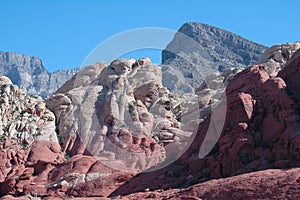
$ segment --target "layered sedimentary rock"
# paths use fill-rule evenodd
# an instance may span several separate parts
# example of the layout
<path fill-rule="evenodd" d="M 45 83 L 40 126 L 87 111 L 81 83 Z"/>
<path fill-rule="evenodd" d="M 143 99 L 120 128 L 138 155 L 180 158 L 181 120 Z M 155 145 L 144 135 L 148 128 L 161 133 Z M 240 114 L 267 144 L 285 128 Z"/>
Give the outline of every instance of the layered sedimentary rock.
<path fill-rule="evenodd" d="M 170 91 L 180 93 L 194 92 L 195 89 L 198 88 L 207 75 L 214 72 L 223 72 L 230 68 L 235 67 L 244 68 L 258 62 L 261 56 L 267 47 L 255 43 L 245 39 L 233 33 L 205 24 L 191 22 L 183 24 L 176 34 L 173 39 L 162 53 L 163 85 L 167 87 Z"/>
<path fill-rule="evenodd" d="M 111 161 L 106 158 L 102 158 L 97 159 L 92 156 L 85 156 L 78 153 L 71 158 L 63 150 L 60 145 L 63 141 L 61 136 L 57 137 L 55 124 L 56 120 L 55 115 L 46 107 L 46 103 L 39 97 L 28 96 L 24 90 L 19 90 L 17 86 L 13 85 L 10 79 L 4 76 L 0 76 L 1 94 L 1 141 L 0 139 L 1 158 L 0 169 L 1 167 L 0 181 L 1 195 L 8 195 L 21 196 L 24 194 L 29 194 L 33 196 L 43 196 L 47 195 L 63 197 L 68 194 L 72 194 L 79 196 L 107 196 L 119 185 L 130 178 L 132 174 L 116 170 L 102 163 L 101 159 L 105 162 Z M 95 185 L 82 194 L 82 187 L 86 188 L 88 184 L 97 184 L 99 189 L 94 194 Z M 80 79 L 81 83 L 86 80 Z M 86 71 L 85 75 L 90 73 Z"/>
<path fill-rule="evenodd" d="M 232 68 L 222 72 L 210 74 L 197 90 L 195 95 L 175 95 L 162 86 L 162 73 L 160 67 L 152 64 L 149 59 L 117 59 L 108 66 L 101 62 L 85 68 L 70 80 L 46 101 L 50 112 L 41 98 L 26 96 L 25 92 L 15 87 L 7 77 L 0 77 L 1 91 L 2 134 L 1 139 L 1 195 L 30 196 L 35 196 L 61 199 L 67 197 L 115 197 L 121 199 L 167 199 L 198 199 L 231 198 L 263 198 L 270 199 L 297 198 L 299 193 L 300 139 L 299 90 L 300 54 L 297 50 L 286 62 L 276 77 L 271 77 L 268 64 L 253 65 L 245 69 Z M 125 197 L 117 196 L 140 192 Z M 53 129 L 57 124 L 57 134 Z M 284 170 L 274 170 L 269 168 L 279 168 Z M 14 197 L 6 196 L 6 200 Z"/>
<path fill-rule="evenodd" d="M 1 114 L 0 123 L 0 150 L 1 161 L 0 166 L 1 170 L 0 175 L 0 181 L 1 195 L 6 194 L 18 194 L 23 192 L 23 186 L 29 182 L 41 178 L 38 176 L 32 176 L 35 172 L 36 165 L 40 162 L 45 162 L 49 164 L 62 162 L 64 157 L 59 144 L 55 129 L 55 116 L 50 110 L 46 108 L 46 104 L 41 97 L 34 97 L 27 95 L 25 90 L 21 90 L 15 85 L 13 85 L 10 79 L 4 76 L 0 76 L 0 110 Z"/>
<path fill-rule="evenodd" d="M 29 95 L 36 95 L 40 96 L 44 98 L 49 96 L 52 94 L 68 80 L 78 71 L 78 69 L 66 70 L 61 70 L 50 73 L 45 69 L 42 63 L 42 60 L 36 57 L 32 57 L 21 54 L 9 52 L 0 52 L 0 74 L 8 77 L 12 80 L 13 84 L 17 85 L 21 89 L 25 89 Z"/>
<path fill-rule="evenodd" d="M 31 144 L 34 140 L 44 140 L 54 142 L 58 142 L 55 130 L 55 117 L 53 113 L 46 108 L 46 103 L 39 97 L 34 97 L 27 95 L 25 90 L 21 90 L 15 85 L 13 85 L 9 78 L 2 76 L 0 77 L 1 91 L 1 107 L 0 105 L 1 113 L 1 136 L 11 139 L 16 139 L 20 143 L 27 145 Z"/>
<path fill-rule="evenodd" d="M 140 171 L 159 164 L 164 161 L 169 148 L 179 148 L 177 152 L 182 152 L 187 145 L 189 139 L 192 135 L 192 127 L 185 126 L 187 130 L 182 130 L 183 121 L 190 123 L 200 120 L 187 118 L 189 110 L 184 111 L 183 102 L 179 101 L 181 98 L 171 95 L 167 89 L 162 86 L 162 77 L 160 68 L 152 64 L 148 58 L 144 58 L 136 61 L 132 59 L 121 59 L 113 61 L 108 68 L 102 63 L 88 67 L 81 71 L 62 87 L 57 93 L 47 100 L 47 105 L 53 110 L 57 117 L 60 135 L 63 139 L 63 148 L 65 152 L 72 155 L 84 153 L 115 160 L 113 162 L 121 162 L 125 166 Z M 199 102 L 195 101 L 195 105 L 193 109 L 197 111 Z M 128 157 L 128 154 L 134 154 L 134 157 Z M 89 80 L 88 84 L 85 84 L 85 80 Z M 196 98 L 195 94 L 192 98 Z M 191 104 L 194 102 L 187 102 Z"/>
<path fill-rule="evenodd" d="M 286 65 L 279 73 L 278 77 L 271 77 L 265 69 L 269 66 L 261 65 L 253 65 L 235 75 L 226 88 L 226 116 L 224 124 L 221 129 L 218 128 L 218 123 L 214 124 L 215 129 L 221 131 L 219 139 L 217 134 L 210 134 L 212 125 L 210 120 L 219 121 L 218 114 L 214 117 L 210 115 L 200 124 L 197 135 L 187 152 L 176 162 L 165 168 L 149 174 L 140 175 L 121 187 L 113 193 L 113 195 L 124 194 L 140 191 L 147 189 L 151 190 L 156 189 L 166 189 L 180 187 L 184 187 L 215 178 L 228 177 L 249 172 L 272 168 L 288 168 L 300 166 L 300 136 L 299 132 L 300 128 L 299 103 L 299 83 L 298 79 L 300 66 L 299 59 L 299 50 L 288 60 Z M 203 149 L 211 147 L 210 143 L 214 143 L 217 138 L 218 141 L 209 154 L 203 157 Z M 146 183 L 151 181 L 151 185 Z"/>

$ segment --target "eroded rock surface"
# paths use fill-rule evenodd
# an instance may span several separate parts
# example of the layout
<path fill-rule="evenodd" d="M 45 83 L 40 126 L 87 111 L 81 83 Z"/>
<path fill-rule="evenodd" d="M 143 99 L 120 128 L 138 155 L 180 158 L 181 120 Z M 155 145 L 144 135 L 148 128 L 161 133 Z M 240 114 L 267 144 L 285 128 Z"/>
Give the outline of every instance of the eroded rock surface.
<path fill-rule="evenodd" d="M 64 156 L 61 150 L 55 130 L 55 116 L 46 106 L 45 102 L 39 97 L 28 96 L 24 90 L 20 90 L 16 85 L 13 85 L 9 78 L 0 75 L 0 110 L 1 114 L 0 123 L 1 124 L 0 128 L 1 132 L 0 137 L 0 154 L 1 160 L 0 169 L 1 195 L 6 194 L 19 194 L 23 192 L 25 185 L 39 177 L 39 175 L 34 176 L 35 168 L 39 162 L 42 162 L 57 164 L 63 161 Z"/>
<path fill-rule="evenodd" d="M 202 82 L 208 74 L 216 72 L 223 72 L 230 68 L 236 67 L 243 68 L 257 63 L 263 53 L 268 48 L 266 47 L 252 42 L 230 32 L 205 24 L 193 22 L 189 22 L 184 24 L 183 24 L 175 35 L 173 39 L 162 53 L 163 85 L 173 92 L 182 93 L 192 93 L 200 86 Z"/>
<path fill-rule="evenodd" d="M 177 159 L 187 149 L 196 133 L 198 125 L 203 119 L 199 118 L 201 109 L 206 111 L 211 103 L 205 100 L 199 105 L 200 97 L 195 95 L 182 96 L 170 93 L 167 89 L 162 86 L 162 73 L 160 67 L 151 63 L 150 58 L 143 58 L 138 60 L 130 59 L 119 59 L 114 61 L 107 67 L 103 62 L 84 68 L 47 100 L 47 106 L 55 113 L 61 146 L 64 153 L 71 158 L 54 169 L 47 172 L 48 176 L 48 184 L 60 179 L 60 183 L 53 188 L 43 191 L 52 191 L 56 194 L 64 193 L 69 195 L 80 196 L 107 196 L 136 173 L 145 170 L 153 170 L 164 167 Z M 63 181 L 68 174 L 73 177 L 72 181 Z M 58 192 L 62 187 L 61 182 L 63 182 L 63 192 Z M 85 189 L 90 185 L 91 189 Z M 95 191 L 94 187 L 99 188 Z"/>
<path fill-rule="evenodd" d="M 70 82 L 66 83 L 57 93 L 47 100 L 47 104 L 54 112 L 57 116 L 60 136 L 63 138 L 63 148 L 65 152 L 72 155 L 81 154 L 86 154 L 113 159 L 113 163 L 121 163 L 130 168 L 140 171 L 159 164 L 164 161 L 169 152 L 174 153 L 174 149 L 179 148 L 177 152 L 182 152 L 187 145 L 193 132 L 192 127 L 182 128 L 183 123 L 179 119 L 184 118 L 186 122 L 198 122 L 197 118 L 192 120 L 187 115 L 191 110 L 184 111 L 185 104 L 179 96 L 170 94 L 168 90 L 162 86 L 162 77 L 161 70 L 158 66 L 151 64 L 150 59 L 144 58 L 136 61 L 132 59 L 120 59 L 113 61 L 107 68 L 102 65 L 99 69 L 95 66 L 87 68 L 80 72 L 71 80 L 75 86 L 74 88 L 69 88 Z M 82 84 L 82 74 L 87 74 L 86 71 L 91 72 L 88 78 L 90 84 Z M 195 105 L 193 109 L 198 110 L 198 102 L 194 101 Z M 133 157 L 127 156 L 134 153 Z M 198 97 L 194 95 L 191 99 Z"/>
<path fill-rule="evenodd" d="M 296 42 L 294 43 L 289 43 L 285 44 L 275 45 L 265 51 L 260 59 L 258 63 L 266 65 L 265 66 L 266 70 L 270 75 L 272 77 L 276 77 L 279 71 L 284 68 L 286 63 L 294 54 L 300 47 L 300 42 Z"/>
<path fill-rule="evenodd" d="M 114 60 L 108 67 L 103 63 L 98 63 L 82 70 L 47 100 L 46 104 L 53 112 L 49 111 L 44 102 L 39 97 L 30 97 L 13 85 L 7 77 L 0 77 L 1 89 L 1 158 L 1 196 L 6 195 L 3 199 L 13 199 L 12 195 L 24 198 L 29 195 L 53 199 L 93 197 L 104 198 L 108 196 L 120 199 L 164 199 L 168 198 L 175 199 L 258 198 L 272 199 L 295 198 L 299 196 L 300 137 L 299 94 L 299 78 L 300 54 L 298 50 L 288 59 L 276 77 L 272 77 L 267 64 L 253 65 L 244 70 L 233 68 L 207 76 L 204 83 L 198 88 L 195 95 L 179 95 L 169 92 L 162 84 L 162 75 L 161 68 L 152 64 L 147 57 L 139 60 L 127 59 Z M 277 167 L 284 170 L 264 170 Z M 58 130 L 55 134 L 55 122 Z"/>
<path fill-rule="evenodd" d="M 288 60 L 286 65 L 279 73 L 279 77 L 271 78 L 264 65 L 253 65 L 235 75 L 226 88 L 226 116 L 223 128 L 219 129 L 219 123 L 211 124 L 210 120 L 220 122 L 218 116 L 212 119 L 210 114 L 200 125 L 196 137 L 188 150 L 178 161 L 163 169 L 147 174 L 143 174 L 132 179 L 113 193 L 113 195 L 122 195 L 134 192 L 143 191 L 148 188 L 151 190 L 159 189 L 180 188 L 184 187 L 212 179 L 232 176 L 240 174 L 272 168 L 284 168 L 299 167 L 300 124 L 298 97 L 299 86 L 298 82 L 299 60 L 299 54 L 297 51 L 292 58 Z M 203 157 L 206 147 L 208 150 L 217 138 L 217 143 L 209 154 Z M 222 131 L 219 139 L 214 131 L 209 134 L 208 130 L 212 130 L 212 126 Z"/>
<path fill-rule="evenodd" d="M 211 180 L 203 183 L 193 185 L 193 186 L 183 189 L 176 189 L 152 191 L 152 192 L 147 191 L 133 194 L 124 197 L 116 198 L 119 199 L 127 200 L 136 199 L 156 199 L 161 200 L 165 199 L 184 200 L 196 200 L 227 199 L 239 198 L 242 199 L 265 199 L 269 200 L 278 199 L 297 199 L 300 195 L 300 171 L 299 167 L 294 169 L 284 170 L 265 170 L 231 177 Z"/>
<path fill-rule="evenodd" d="M 42 60 L 36 57 L 32 56 L 27 56 L 22 54 L 9 52 L 0 52 L 0 74 L 9 77 L 15 85 L 16 85 L 21 89 L 25 89 L 29 95 L 38 95 L 44 98 L 49 97 L 78 71 L 78 69 L 63 70 L 59 70 L 51 73 L 46 70 L 43 65 Z"/>

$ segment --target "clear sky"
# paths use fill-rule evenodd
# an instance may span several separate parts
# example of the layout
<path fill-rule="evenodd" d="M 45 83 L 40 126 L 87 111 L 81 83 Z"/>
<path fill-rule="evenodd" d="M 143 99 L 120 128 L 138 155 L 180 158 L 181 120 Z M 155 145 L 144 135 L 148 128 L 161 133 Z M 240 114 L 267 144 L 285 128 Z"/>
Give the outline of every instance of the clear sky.
<path fill-rule="evenodd" d="M 0 37 L 0 51 L 16 52 L 39 57 L 43 60 L 44 66 L 50 71 L 79 67 L 85 58 L 94 47 L 114 35 L 130 29 L 146 27 L 161 27 L 176 30 L 184 23 L 189 21 L 205 23 L 233 32 L 255 42 L 269 46 L 280 43 L 300 41 L 300 17 L 299 12 L 300 4 L 298 0 L 259 0 L 239 1 L 193 0 L 150 0 L 146 1 L 140 0 L 51 0 L 0 0 L 0 18 L 1 22 Z M 160 51 L 144 51 L 156 63 L 160 62 Z"/>

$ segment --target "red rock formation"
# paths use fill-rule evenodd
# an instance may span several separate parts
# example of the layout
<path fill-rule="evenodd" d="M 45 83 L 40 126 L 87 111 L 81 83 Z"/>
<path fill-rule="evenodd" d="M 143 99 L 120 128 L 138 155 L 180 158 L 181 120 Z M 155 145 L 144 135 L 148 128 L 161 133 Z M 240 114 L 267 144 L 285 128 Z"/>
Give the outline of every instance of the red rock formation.
<path fill-rule="evenodd" d="M 186 188 L 165 190 L 161 189 L 153 191 L 149 191 L 147 188 L 143 191 L 125 196 L 118 196 L 113 199 L 127 200 L 146 199 L 151 199 L 162 200 L 166 199 L 183 200 L 199 200 L 204 199 L 208 200 L 213 199 L 250 199 L 248 200 L 257 199 L 298 199 L 300 195 L 300 168 L 286 170 L 272 169 L 249 173 L 227 178 L 215 179 Z M 1 198 L 1 200 L 26 200 L 31 198 L 34 199 L 34 195 L 26 195 L 16 198 L 7 194 L 7 196 Z M 112 198 L 96 197 L 85 198 L 81 197 L 73 197 L 70 199 L 83 200 L 108 200 Z M 52 196 L 48 195 L 42 199 L 63 200 L 69 197 Z M 85 190 L 81 190 L 81 192 L 90 192 L 89 184 Z"/>
<path fill-rule="evenodd" d="M 295 78 L 300 76 L 299 72 L 300 66 L 300 56 L 297 52 L 293 58 L 279 74 L 280 77 L 270 78 L 263 65 L 255 65 L 248 68 L 237 74 L 229 84 L 226 90 L 227 101 L 226 118 L 222 133 L 217 143 L 212 151 L 205 158 L 199 158 L 198 155 L 200 147 L 203 141 L 209 125 L 210 116 L 199 126 L 198 133 L 189 149 L 178 161 L 164 169 L 152 173 L 144 174 L 134 178 L 127 183 L 116 190 L 112 195 L 125 194 L 141 191 L 147 188 L 151 190 L 162 188 L 172 188 L 188 186 L 210 179 L 233 176 L 239 174 L 271 168 L 287 168 L 300 166 L 300 117 L 296 107 L 295 102 L 299 103 L 299 97 L 297 91 L 299 91 L 299 79 Z"/>
<path fill-rule="evenodd" d="M 300 73 L 300 50 L 298 50 L 294 55 L 287 63 L 284 69 L 285 70 L 280 71 L 278 75 L 280 77 L 285 81 L 288 86 L 287 89 L 288 93 L 291 94 L 293 99 L 294 99 L 298 106 L 300 105 L 300 77 L 299 79 Z"/>
<path fill-rule="evenodd" d="M 286 170 L 268 170 L 244 174 L 227 178 L 215 179 L 189 187 L 184 189 L 158 190 L 151 192 L 142 192 L 129 195 L 118 199 L 128 200 L 139 199 L 154 199 L 161 200 L 165 199 L 180 200 L 199 200 L 203 199 L 207 200 L 216 199 L 250 199 L 248 200 L 257 199 L 298 199 L 300 196 L 300 171 L 299 167 L 294 169 Z"/>
<path fill-rule="evenodd" d="M 206 135 L 212 115 L 208 115 L 204 122 L 199 125 L 198 132 L 190 147 L 181 158 L 169 166 L 155 171 L 138 174 L 116 170 L 113 165 L 126 168 L 127 166 L 117 160 L 109 160 L 109 156 L 97 158 L 79 153 L 68 159 L 63 159 L 57 142 L 45 141 L 36 141 L 26 149 L 14 140 L 1 140 L 0 181 L 1 195 L 25 195 L 26 193 L 52 199 L 61 199 L 67 196 L 80 198 L 85 197 L 102 197 L 124 195 L 137 192 L 142 192 L 119 198 L 120 199 L 141 199 L 145 198 L 154 199 L 198 199 L 241 198 L 250 199 L 263 198 L 267 199 L 298 198 L 300 194 L 300 169 L 295 167 L 300 167 L 300 125 L 299 106 L 300 98 L 299 94 L 300 60 L 300 51 L 297 51 L 276 78 L 270 78 L 263 65 L 254 65 L 237 74 L 230 82 L 226 90 L 226 119 L 219 139 L 214 135 L 209 136 L 210 141 L 218 139 L 217 143 L 209 154 L 203 158 L 199 155 L 199 151 Z M 145 151 L 151 147 L 151 138 L 144 142 Z M 285 170 L 273 170 L 259 171 L 272 168 L 280 168 Z M 129 146 L 134 150 L 141 147 L 133 145 Z M 14 199 L 10 196 L 7 196 L 3 199 Z M 214 123 L 216 130 L 220 124 Z M 121 136 L 126 139 L 126 132 Z"/>

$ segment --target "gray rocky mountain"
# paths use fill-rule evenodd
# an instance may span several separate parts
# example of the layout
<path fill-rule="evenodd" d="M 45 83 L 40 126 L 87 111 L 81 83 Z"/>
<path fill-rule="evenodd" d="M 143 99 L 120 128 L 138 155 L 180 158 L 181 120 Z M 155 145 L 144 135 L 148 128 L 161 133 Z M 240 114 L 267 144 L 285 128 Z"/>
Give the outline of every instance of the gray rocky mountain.
<path fill-rule="evenodd" d="M 32 57 L 17 53 L 4 52 L 0 52 L 0 74 L 9 77 L 13 83 L 17 85 L 21 89 L 26 89 L 29 95 L 38 95 L 43 97 L 47 97 L 51 95 L 76 73 L 79 69 L 65 70 L 61 70 L 51 73 L 46 70 L 43 65 L 41 59 L 36 57 Z"/>
<path fill-rule="evenodd" d="M 162 59 L 163 85 L 173 92 L 180 93 L 192 93 L 201 85 L 207 75 L 218 71 L 222 73 L 228 69 L 234 67 L 244 68 L 247 66 L 258 62 L 266 47 L 252 42 L 230 32 L 209 25 L 198 23 L 190 22 L 184 24 L 175 35 L 173 39 L 162 53 Z M 41 96 L 45 98 L 51 95 L 76 73 L 79 69 L 65 70 L 61 70 L 51 73 L 44 68 L 41 60 L 36 57 L 31 57 L 16 53 L 0 52 L 0 74 L 4 75 L 10 78 L 19 88 L 28 90 L 28 94 Z"/>
<path fill-rule="evenodd" d="M 267 47 L 252 42 L 230 32 L 209 25 L 198 23 L 190 22 L 184 24 L 175 35 L 173 39 L 162 53 L 162 59 L 163 85 L 173 92 L 182 93 L 189 93 L 194 92 L 202 83 L 207 75 L 218 71 L 222 73 L 230 68 L 237 67 L 242 68 L 258 62 L 263 53 Z M 10 77 L 11 81 L 22 89 L 26 89 L 30 95 L 39 95 L 45 98 L 51 95 L 76 73 L 79 69 L 65 70 L 61 70 L 51 73 L 44 68 L 41 60 L 36 57 L 31 57 L 15 53 L 0 52 L 0 74 Z"/>
<path fill-rule="evenodd" d="M 162 53 L 163 85 L 173 92 L 194 92 L 195 88 L 198 88 L 207 75 L 213 72 L 224 72 L 228 69 L 234 67 L 244 68 L 247 66 L 257 63 L 267 47 L 257 44 L 228 31 L 223 30 L 209 25 L 192 22 L 184 24 L 175 35 L 173 39 Z"/>

